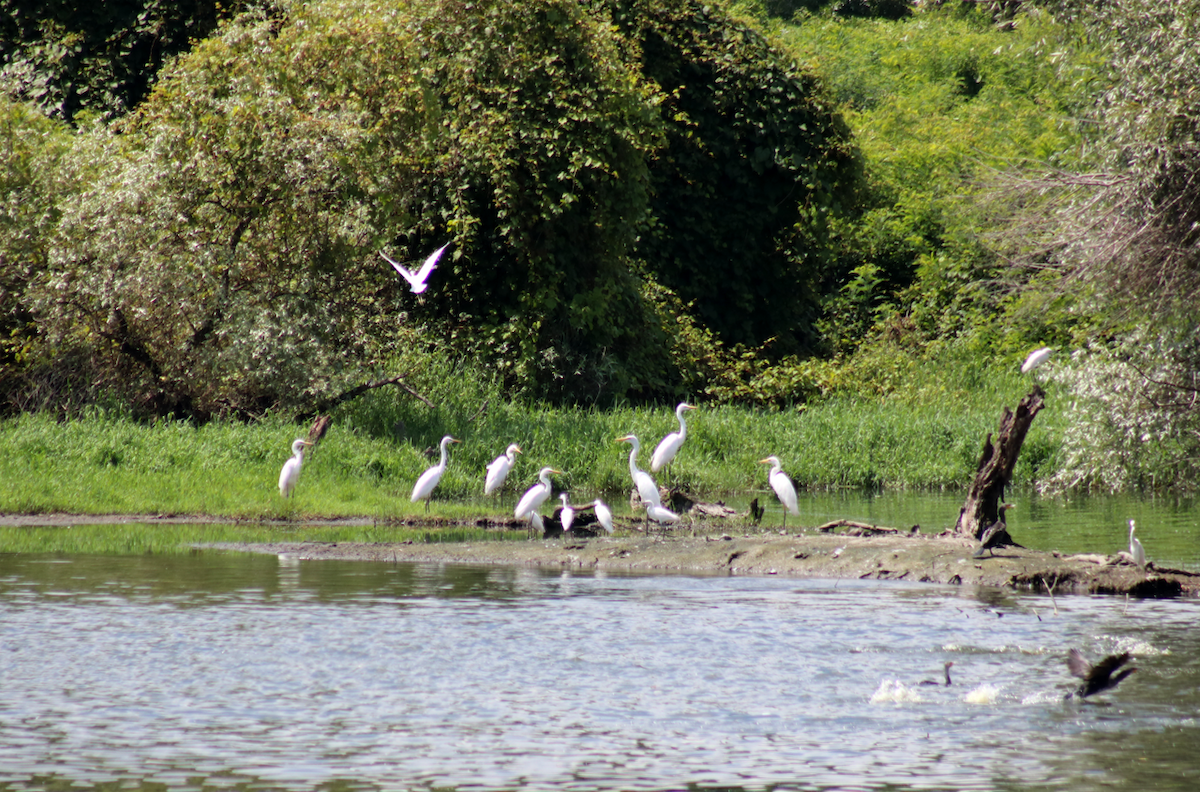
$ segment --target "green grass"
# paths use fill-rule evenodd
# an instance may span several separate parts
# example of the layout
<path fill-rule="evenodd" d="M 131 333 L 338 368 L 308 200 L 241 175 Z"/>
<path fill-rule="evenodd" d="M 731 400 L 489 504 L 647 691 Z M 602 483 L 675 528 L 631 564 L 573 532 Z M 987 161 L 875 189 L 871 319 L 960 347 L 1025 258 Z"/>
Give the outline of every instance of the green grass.
<path fill-rule="evenodd" d="M 482 517 L 509 515 L 514 498 L 534 481 L 541 466 L 557 467 L 556 489 L 569 489 L 576 504 L 601 495 L 619 504 L 628 485 L 628 446 L 614 439 L 631 432 L 643 439 L 640 466 L 647 469 L 651 450 L 663 435 L 677 428 L 672 406 L 604 409 L 529 407 L 506 402 L 501 394 L 463 388 L 445 393 L 436 409 L 402 395 L 374 393 L 334 415 L 333 429 L 306 462 L 293 500 L 283 501 L 277 491 L 277 477 L 293 439 L 307 430 L 276 417 L 251 424 L 218 421 L 202 426 L 165 421 L 148 424 L 102 414 L 61 423 L 46 415 L 25 415 L 0 422 L 0 513 L 34 513 L 219 515 L 245 521 L 357 516 L 392 525 L 425 515 L 425 505 L 409 502 L 412 484 L 433 461 L 424 455 L 447 432 L 459 438 L 429 514 L 469 524 Z M 689 437 L 678 459 L 657 479 L 706 495 L 765 492 L 766 469 L 756 461 L 774 453 L 801 488 L 962 488 L 970 482 L 984 437 L 997 427 L 1003 407 L 1014 407 L 1030 383 L 1018 376 L 912 362 L 905 389 L 885 395 L 836 396 L 800 409 L 770 411 L 724 406 L 689 412 Z M 1016 484 L 1029 484 L 1052 463 L 1058 448 L 1052 396 L 1026 441 Z M 500 502 L 482 497 L 483 468 L 512 441 L 524 448 Z M 369 529 L 353 529 L 354 541 L 369 541 Z"/>

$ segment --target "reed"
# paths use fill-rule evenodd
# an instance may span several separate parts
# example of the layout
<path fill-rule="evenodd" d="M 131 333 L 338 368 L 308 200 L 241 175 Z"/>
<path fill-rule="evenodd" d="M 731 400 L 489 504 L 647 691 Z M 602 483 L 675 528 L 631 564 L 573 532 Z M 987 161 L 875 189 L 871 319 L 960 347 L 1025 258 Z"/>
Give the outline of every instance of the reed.
<path fill-rule="evenodd" d="M 253 521 L 359 516 L 390 524 L 424 516 L 426 506 L 408 501 L 412 485 L 423 470 L 436 462 L 436 442 L 446 433 L 464 441 L 451 447 L 450 463 L 434 495 L 429 514 L 465 524 L 506 514 L 543 465 L 563 471 L 554 481 L 556 489 L 569 489 L 576 504 L 600 495 L 620 504 L 628 487 L 628 446 L 614 441 L 631 432 L 643 441 L 639 465 L 648 469 L 651 450 L 663 435 L 677 428 L 673 407 L 562 408 L 516 404 L 478 382 L 444 390 L 432 409 L 416 400 L 376 392 L 337 412 L 328 436 L 308 455 L 293 499 L 279 497 L 277 477 L 293 440 L 308 429 L 273 416 L 254 423 L 216 421 L 200 426 L 164 420 L 148 424 L 104 413 L 62 422 L 45 415 L 23 415 L 0 422 L 0 513 L 34 513 L 215 515 Z M 945 364 L 913 378 L 911 388 L 887 394 L 842 391 L 822 401 L 792 409 L 765 410 L 731 406 L 703 407 L 688 414 L 688 440 L 676 461 L 658 475 L 659 483 L 680 486 L 705 497 L 765 491 L 765 470 L 756 461 L 774 453 L 800 488 L 960 488 L 969 484 L 984 437 L 997 426 L 1003 406 L 1013 407 L 1030 383 L 1012 375 L 975 375 Z M 1029 484 L 1053 467 L 1061 430 L 1046 409 L 1026 441 L 1016 484 Z M 483 468 L 512 441 L 523 449 L 499 499 L 482 496 Z"/>

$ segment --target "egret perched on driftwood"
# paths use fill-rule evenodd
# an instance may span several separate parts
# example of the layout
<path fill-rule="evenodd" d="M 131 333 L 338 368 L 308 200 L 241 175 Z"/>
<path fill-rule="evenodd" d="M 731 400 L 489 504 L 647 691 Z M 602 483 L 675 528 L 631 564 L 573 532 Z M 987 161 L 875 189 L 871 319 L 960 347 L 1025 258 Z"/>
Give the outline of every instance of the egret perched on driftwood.
<path fill-rule="evenodd" d="M 1031 352 L 1027 357 L 1023 363 L 1020 370 L 1022 374 L 1027 373 L 1037 368 L 1047 361 L 1053 351 L 1051 347 L 1042 347 Z"/>
<path fill-rule="evenodd" d="M 1122 680 L 1137 670 L 1135 667 L 1120 669 L 1132 658 L 1129 652 L 1108 656 L 1094 665 L 1087 661 L 1078 650 L 1073 648 L 1069 650 L 1067 661 L 1069 672 L 1074 676 L 1084 680 L 1077 690 L 1067 695 L 1067 699 L 1076 696 L 1083 698 L 1116 687 Z"/>
<path fill-rule="evenodd" d="M 531 487 L 523 494 L 516 507 L 514 512 L 516 519 L 530 519 L 531 512 L 536 515 L 536 511 L 549 497 L 551 493 L 551 486 L 548 475 L 561 473 L 562 472 L 550 467 L 543 467 L 538 476 L 539 482 Z"/>
<path fill-rule="evenodd" d="M 651 457 L 650 468 L 651 472 L 657 472 L 663 467 L 672 461 L 680 449 L 686 437 L 687 429 L 683 416 L 684 411 L 698 409 L 686 403 L 680 403 L 675 410 L 675 414 L 679 423 L 679 430 L 666 435 L 656 447 Z"/>
<path fill-rule="evenodd" d="M 304 448 L 313 444 L 303 439 L 296 439 L 291 445 L 292 455 L 282 467 L 279 479 L 279 489 L 282 497 L 287 498 L 293 491 L 297 482 L 302 467 Z"/>
<path fill-rule="evenodd" d="M 775 456 L 770 456 L 759 461 L 759 464 L 771 464 L 772 468 L 768 475 L 769 484 L 784 507 L 783 526 L 786 527 L 786 517 L 788 512 L 798 516 L 798 502 L 796 492 L 790 479 L 782 469 L 780 460 Z"/>
<path fill-rule="evenodd" d="M 437 264 L 441 256 L 450 243 L 447 243 L 428 256 L 418 271 L 413 273 L 381 251 L 380 255 L 388 261 L 392 266 L 408 283 L 413 294 L 419 294 L 425 291 L 428 285 L 427 279 Z"/>
<path fill-rule="evenodd" d="M 661 506 L 661 496 L 656 484 L 651 476 L 637 467 L 636 458 L 640 449 L 639 441 L 635 435 L 630 434 L 617 438 L 616 442 L 625 442 L 630 443 L 631 447 L 629 458 L 629 470 L 635 486 L 643 503 Z"/>
<path fill-rule="evenodd" d="M 568 492 L 564 491 L 559 494 L 563 505 L 560 514 L 560 521 L 564 534 L 569 531 L 574 520 L 575 513 L 575 509 L 570 506 Z"/>
<path fill-rule="evenodd" d="M 439 482 L 446 468 L 448 461 L 448 453 L 447 448 L 450 443 L 457 443 L 462 442 L 447 434 L 440 440 L 440 460 L 438 464 L 427 469 L 418 479 L 412 491 L 411 502 L 415 502 L 424 499 L 426 503 L 426 512 L 428 512 L 432 492 Z"/>
<path fill-rule="evenodd" d="M 1135 564 L 1140 568 L 1144 568 L 1146 564 L 1146 557 L 1144 549 L 1140 541 L 1134 536 L 1135 526 L 1135 520 L 1129 519 L 1129 552 Z"/>
<path fill-rule="evenodd" d="M 611 535 L 614 531 L 612 511 L 607 504 L 597 498 L 592 505 L 594 509 L 597 519 L 603 528 Z"/>
<path fill-rule="evenodd" d="M 493 493 L 502 487 L 515 461 L 515 454 L 523 453 L 517 444 L 510 444 L 504 453 L 499 456 L 486 467 L 484 495 Z"/>

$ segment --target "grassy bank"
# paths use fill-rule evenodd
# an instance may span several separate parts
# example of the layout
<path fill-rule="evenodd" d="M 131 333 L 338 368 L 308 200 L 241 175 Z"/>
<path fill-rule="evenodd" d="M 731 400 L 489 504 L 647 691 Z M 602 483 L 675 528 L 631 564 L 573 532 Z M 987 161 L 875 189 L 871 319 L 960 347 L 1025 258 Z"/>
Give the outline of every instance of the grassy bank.
<path fill-rule="evenodd" d="M 433 461 L 427 455 L 444 433 L 460 438 L 432 505 L 432 515 L 465 520 L 507 512 L 516 493 L 532 484 L 541 466 L 557 467 L 556 489 L 569 489 L 578 504 L 602 493 L 615 500 L 628 487 L 628 446 L 614 442 L 617 436 L 632 432 L 642 438 L 641 467 L 647 467 L 651 448 L 664 434 L 678 428 L 670 407 L 603 410 L 532 408 L 506 402 L 502 394 L 460 385 L 435 397 L 436 409 L 394 392 L 376 392 L 335 414 L 332 430 L 306 462 L 294 500 L 282 501 L 277 490 L 278 474 L 293 440 L 307 429 L 274 417 L 250 424 L 216 421 L 199 427 L 180 422 L 144 423 L 104 414 L 63 422 L 44 415 L 26 415 L 0 422 L 0 511 L 7 513 L 76 513 L 211 514 L 251 520 L 324 516 L 365 516 L 387 522 L 423 514 L 426 506 L 409 502 L 412 484 Z M 1003 407 L 1013 407 L 1030 384 L 1016 375 L 959 370 L 929 373 L 899 392 L 831 397 L 800 409 L 765 411 L 727 406 L 700 409 L 689 413 L 687 442 L 677 461 L 658 479 L 703 494 L 766 492 L 766 469 L 756 461 L 769 454 L 778 455 L 800 488 L 960 488 L 969 483 L 984 436 L 997 426 Z M 1041 414 L 1026 442 L 1016 484 L 1029 484 L 1053 464 L 1058 436 L 1052 405 Z M 500 502 L 482 497 L 483 467 L 512 441 L 524 448 Z"/>

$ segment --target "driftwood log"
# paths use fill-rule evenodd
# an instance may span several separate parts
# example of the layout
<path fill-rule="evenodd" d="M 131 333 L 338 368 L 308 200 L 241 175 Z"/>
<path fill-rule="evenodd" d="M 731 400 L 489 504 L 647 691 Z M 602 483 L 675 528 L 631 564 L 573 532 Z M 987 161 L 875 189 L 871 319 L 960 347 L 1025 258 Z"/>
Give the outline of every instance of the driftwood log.
<path fill-rule="evenodd" d="M 1014 413 L 1005 407 L 994 441 L 992 432 L 987 435 L 974 479 L 968 491 L 967 499 L 960 511 L 954 531 L 978 540 L 984 531 L 999 518 L 999 509 L 1029 427 L 1044 404 L 1044 392 L 1036 384 L 1030 393 L 1021 399 Z"/>

